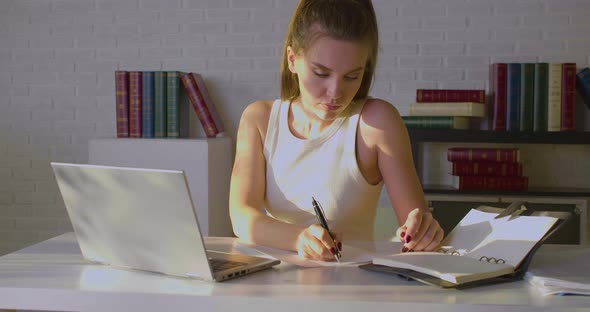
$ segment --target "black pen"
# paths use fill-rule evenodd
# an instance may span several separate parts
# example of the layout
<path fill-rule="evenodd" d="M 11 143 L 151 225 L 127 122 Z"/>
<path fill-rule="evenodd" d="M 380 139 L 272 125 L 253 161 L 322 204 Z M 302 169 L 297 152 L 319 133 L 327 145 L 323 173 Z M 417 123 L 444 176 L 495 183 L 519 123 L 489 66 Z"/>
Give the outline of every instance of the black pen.
<path fill-rule="evenodd" d="M 339 264 L 340 262 L 341 255 L 336 242 L 332 234 L 329 229 L 328 224 L 326 219 L 322 208 L 320 204 L 316 201 L 314 197 L 312 197 L 312 204 L 317 218 L 320 224 L 328 233 L 333 242 L 335 251 L 336 251 L 335 256 L 336 259 Z"/>

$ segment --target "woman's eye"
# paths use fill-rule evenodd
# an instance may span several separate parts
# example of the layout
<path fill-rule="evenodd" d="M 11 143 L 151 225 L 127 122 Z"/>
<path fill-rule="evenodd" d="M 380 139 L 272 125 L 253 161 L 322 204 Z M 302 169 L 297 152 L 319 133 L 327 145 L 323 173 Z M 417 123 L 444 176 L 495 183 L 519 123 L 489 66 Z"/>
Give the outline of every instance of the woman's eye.
<path fill-rule="evenodd" d="M 327 77 L 328 75 L 327 73 L 319 72 L 315 72 L 314 70 L 314 74 L 319 77 Z"/>
<path fill-rule="evenodd" d="M 345 79 L 350 80 L 354 80 L 358 79 L 358 76 L 346 76 Z"/>

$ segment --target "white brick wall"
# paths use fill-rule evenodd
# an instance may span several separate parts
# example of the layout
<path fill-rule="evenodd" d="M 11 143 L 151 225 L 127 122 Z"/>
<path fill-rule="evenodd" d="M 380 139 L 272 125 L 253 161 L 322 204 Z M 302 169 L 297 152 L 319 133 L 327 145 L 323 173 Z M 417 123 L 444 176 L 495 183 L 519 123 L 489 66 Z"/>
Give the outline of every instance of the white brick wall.
<path fill-rule="evenodd" d="M 297 0 L 43 0 L 0 0 L 0 254 L 13 250 L 71 229 L 49 167 L 49 161 L 86 162 L 88 139 L 115 136 L 114 84 L 113 71 L 117 69 L 198 71 L 203 74 L 230 132 L 235 132 L 243 107 L 257 99 L 278 97 L 278 67 L 284 30 Z M 392 103 L 404 114 L 417 88 L 487 88 L 487 64 L 500 61 L 576 61 L 581 68 L 590 64 L 589 0 L 546 0 L 524 1 L 500 0 L 374 0 L 380 24 L 382 43 L 373 95 L 384 98 Z M 577 160 L 568 163 L 568 171 L 589 170 L 587 160 L 575 158 L 578 151 L 588 154 L 587 147 L 566 150 Z M 537 173 L 551 181 L 560 182 L 560 175 L 543 172 Z M 587 111 L 580 110 L 586 114 L 586 130 L 590 123 Z M 561 147 L 544 147 L 551 151 Z"/>

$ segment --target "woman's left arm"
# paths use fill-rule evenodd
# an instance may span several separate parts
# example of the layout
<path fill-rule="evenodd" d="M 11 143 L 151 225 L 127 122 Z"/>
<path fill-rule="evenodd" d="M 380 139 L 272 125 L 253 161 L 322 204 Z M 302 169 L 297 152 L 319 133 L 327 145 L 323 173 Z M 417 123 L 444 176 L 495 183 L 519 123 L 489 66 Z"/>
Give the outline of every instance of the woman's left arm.
<path fill-rule="evenodd" d="M 388 102 L 377 99 L 370 99 L 366 104 L 362 114 L 361 123 L 361 128 L 366 128 L 364 132 L 377 154 L 377 165 L 385 185 L 390 201 L 394 208 L 398 221 L 402 225 L 397 232 L 398 237 L 405 243 L 404 247 L 408 250 L 433 250 L 438 246 L 444 235 L 443 231 L 428 209 L 422 188 L 415 170 L 408 132 L 397 110 Z"/>

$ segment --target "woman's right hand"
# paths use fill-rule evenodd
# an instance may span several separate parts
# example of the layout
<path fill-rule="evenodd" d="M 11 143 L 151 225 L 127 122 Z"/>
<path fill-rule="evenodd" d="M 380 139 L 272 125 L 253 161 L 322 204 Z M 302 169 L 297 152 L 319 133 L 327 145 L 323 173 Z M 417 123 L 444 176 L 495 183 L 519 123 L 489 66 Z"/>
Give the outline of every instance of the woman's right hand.
<path fill-rule="evenodd" d="M 297 251 L 300 256 L 312 260 L 331 261 L 335 261 L 336 247 L 340 250 L 342 249 L 342 239 L 341 241 L 342 234 L 332 232 L 335 242 L 330 237 L 329 233 L 323 227 L 318 224 L 312 224 L 300 233 L 297 238 Z"/>

